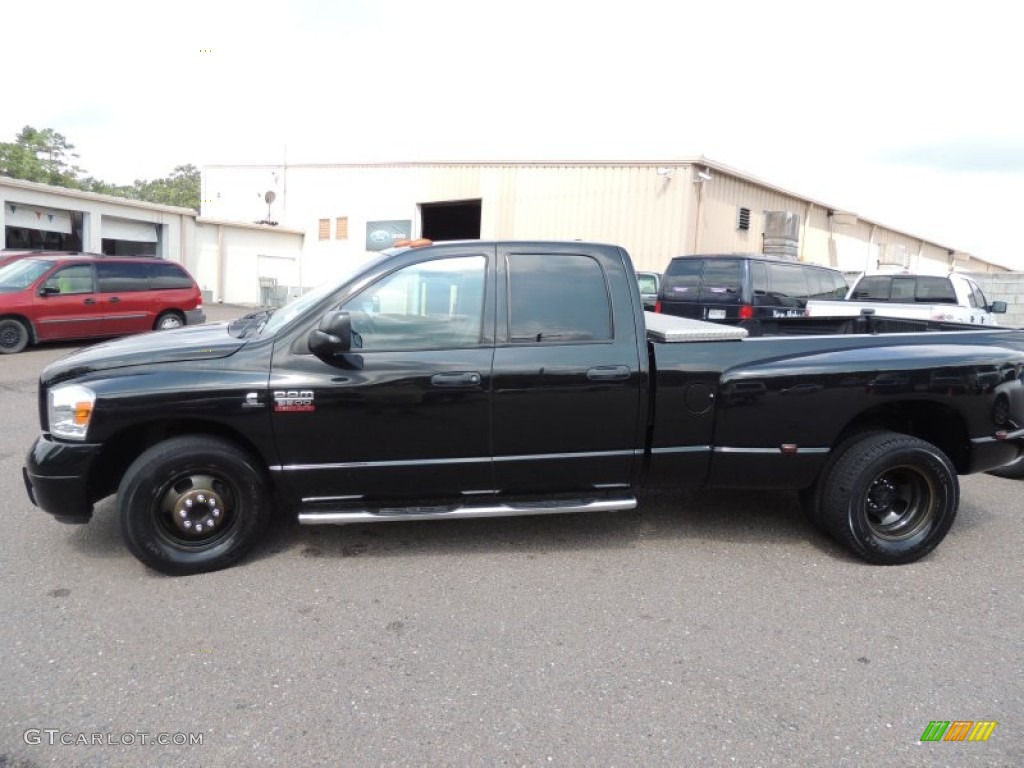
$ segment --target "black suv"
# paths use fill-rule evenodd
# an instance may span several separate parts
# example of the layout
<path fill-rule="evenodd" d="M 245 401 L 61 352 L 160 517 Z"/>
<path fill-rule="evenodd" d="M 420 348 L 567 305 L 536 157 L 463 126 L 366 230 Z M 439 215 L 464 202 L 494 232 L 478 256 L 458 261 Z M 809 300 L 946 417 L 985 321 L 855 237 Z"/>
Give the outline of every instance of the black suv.
<path fill-rule="evenodd" d="M 767 257 L 755 254 L 725 254 L 683 256 L 673 258 L 667 268 L 659 292 L 655 312 L 717 322 L 737 323 L 743 320 L 797 316 L 802 316 L 808 299 L 844 299 L 849 288 L 841 271 L 807 263 Z"/>

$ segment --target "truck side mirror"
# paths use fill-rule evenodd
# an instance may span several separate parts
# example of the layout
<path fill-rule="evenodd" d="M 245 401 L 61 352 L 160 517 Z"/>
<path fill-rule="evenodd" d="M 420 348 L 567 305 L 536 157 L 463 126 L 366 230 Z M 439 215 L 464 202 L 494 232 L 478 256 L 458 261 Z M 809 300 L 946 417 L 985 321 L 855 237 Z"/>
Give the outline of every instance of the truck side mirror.
<path fill-rule="evenodd" d="M 329 363 L 335 355 L 350 352 L 352 344 L 351 316 L 347 311 L 333 311 L 326 314 L 322 319 L 318 328 L 311 332 L 308 339 L 308 345 L 311 352 L 318 357 Z"/>
<path fill-rule="evenodd" d="M 1007 303 L 1004 301 L 995 301 L 990 304 L 989 309 L 991 313 L 999 314 L 1003 314 L 1007 312 Z"/>

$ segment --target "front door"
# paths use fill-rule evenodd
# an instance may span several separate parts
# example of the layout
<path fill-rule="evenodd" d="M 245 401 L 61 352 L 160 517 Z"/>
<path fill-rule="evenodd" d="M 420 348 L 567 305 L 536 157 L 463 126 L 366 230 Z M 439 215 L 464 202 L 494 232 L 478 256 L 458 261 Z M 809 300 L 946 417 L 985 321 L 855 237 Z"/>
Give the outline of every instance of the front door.
<path fill-rule="evenodd" d="M 438 496 L 481 496 L 493 493 L 489 411 L 493 352 L 493 248 L 463 245 L 431 250 L 429 259 L 416 261 L 411 251 L 404 266 L 375 278 L 339 307 L 350 313 L 353 332 L 353 351 L 332 366 L 303 350 L 302 340 L 276 351 L 270 382 L 272 418 L 286 480 L 306 504 L 405 498 L 423 500 Z"/>
<path fill-rule="evenodd" d="M 94 287 L 92 264 L 74 264 L 61 267 L 52 272 L 40 285 L 39 293 L 34 299 L 37 309 L 35 325 L 39 341 L 45 341 L 94 337 L 101 334 L 101 309 Z"/>

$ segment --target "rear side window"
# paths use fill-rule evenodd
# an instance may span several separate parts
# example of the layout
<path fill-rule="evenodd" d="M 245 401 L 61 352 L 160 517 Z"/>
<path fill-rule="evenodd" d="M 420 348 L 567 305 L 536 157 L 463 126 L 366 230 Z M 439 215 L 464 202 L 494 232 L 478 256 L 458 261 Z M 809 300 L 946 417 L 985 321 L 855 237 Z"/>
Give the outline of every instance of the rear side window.
<path fill-rule="evenodd" d="M 584 255 L 511 254 L 507 257 L 508 277 L 508 318 L 509 338 L 512 343 L 562 343 L 576 341 L 601 341 L 612 339 L 611 308 L 606 280 L 601 266 L 594 258 Z"/>
<path fill-rule="evenodd" d="M 781 306 L 804 306 L 809 294 L 806 270 L 800 266 L 780 264 L 769 264 L 768 269 L 771 287 L 770 291 L 772 296 L 778 301 Z"/>
<path fill-rule="evenodd" d="M 193 282 L 189 275 L 177 264 L 166 262 L 154 262 L 146 264 L 149 274 L 149 285 L 151 289 L 189 289 L 193 287 Z"/>
<path fill-rule="evenodd" d="M 99 293 L 120 293 L 145 291 L 149 289 L 148 281 L 144 264 L 125 262 L 97 262 L 96 267 Z"/>

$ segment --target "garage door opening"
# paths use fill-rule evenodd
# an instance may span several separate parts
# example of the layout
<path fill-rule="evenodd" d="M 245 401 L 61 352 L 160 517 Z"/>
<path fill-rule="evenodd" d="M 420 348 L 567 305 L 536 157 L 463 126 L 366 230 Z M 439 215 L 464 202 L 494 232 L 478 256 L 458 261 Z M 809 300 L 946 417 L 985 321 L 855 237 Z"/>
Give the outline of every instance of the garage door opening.
<path fill-rule="evenodd" d="M 480 239 L 480 233 L 482 200 L 470 200 L 435 203 L 424 203 L 420 205 L 421 219 L 421 236 L 434 241 L 470 239 Z"/>

